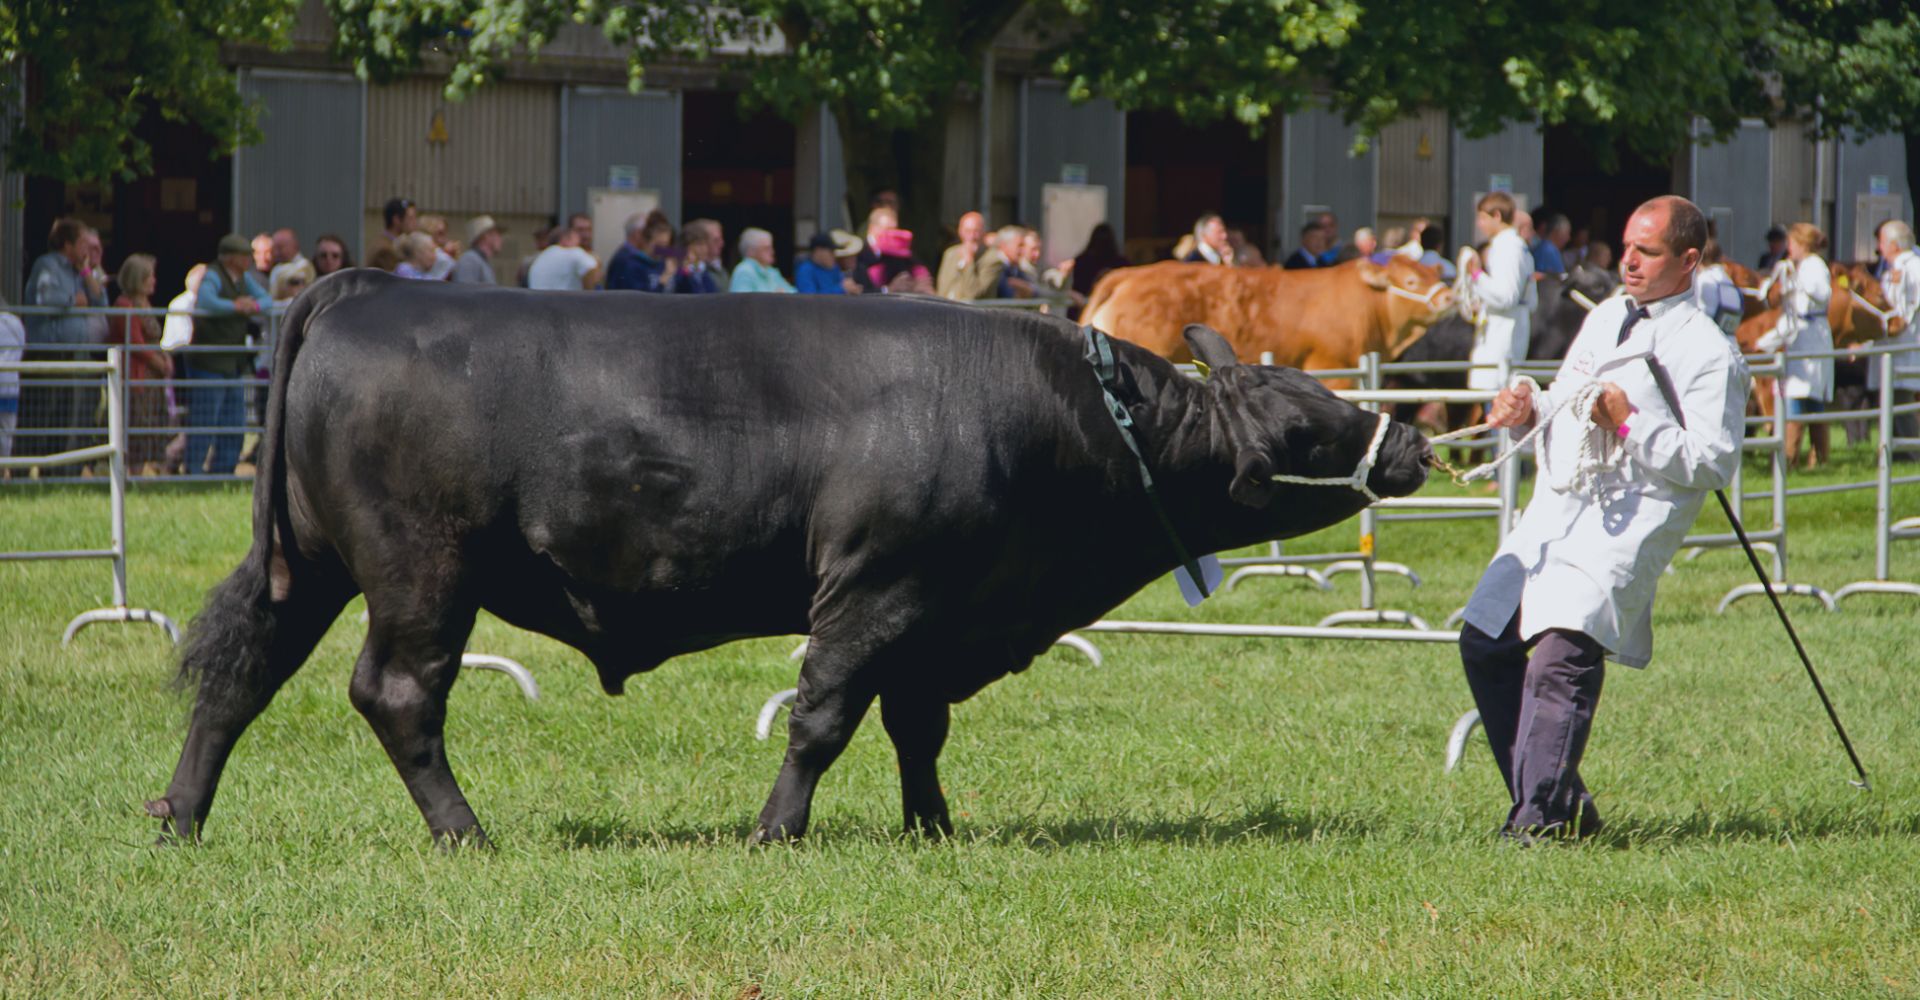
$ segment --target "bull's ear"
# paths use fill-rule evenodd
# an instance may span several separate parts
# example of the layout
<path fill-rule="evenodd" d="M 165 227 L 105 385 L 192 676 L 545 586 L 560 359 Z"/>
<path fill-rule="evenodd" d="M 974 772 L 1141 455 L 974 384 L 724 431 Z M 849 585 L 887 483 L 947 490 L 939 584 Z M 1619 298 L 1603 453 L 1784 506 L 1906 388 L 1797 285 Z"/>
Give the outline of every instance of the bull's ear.
<path fill-rule="evenodd" d="M 1217 372 L 1236 365 L 1238 360 L 1232 347 L 1220 333 L 1205 325 L 1196 323 L 1187 325 L 1182 333 L 1194 356 L 1212 371 Z"/>
<path fill-rule="evenodd" d="M 1236 452 L 1234 477 L 1229 487 L 1229 494 L 1232 499 L 1247 506 L 1258 508 L 1264 507 L 1272 500 L 1276 487 L 1272 479 L 1275 470 L 1271 459 L 1265 451 L 1249 446 L 1241 448 Z"/>
<path fill-rule="evenodd" d="M 1377 290 L 1385 290 L 1389 283 L 1389 276 L 1387 268 L 1367 260 L 1361 259 L 1356 262 L 1358 271 L 1362 279 L 1368 286 Z"/>

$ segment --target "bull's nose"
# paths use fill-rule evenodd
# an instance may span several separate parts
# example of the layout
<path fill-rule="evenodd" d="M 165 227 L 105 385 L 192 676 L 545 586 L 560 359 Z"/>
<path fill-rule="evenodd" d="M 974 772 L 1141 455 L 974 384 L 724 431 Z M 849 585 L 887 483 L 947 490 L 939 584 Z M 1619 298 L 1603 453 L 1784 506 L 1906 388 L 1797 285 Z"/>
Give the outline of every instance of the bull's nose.
<path fill-rule="evenodd" d="M 1387 443 L 1386 461 L 1377 466 L 1371 484 L 1377 492 L 1387 496 L 1406 496 L 1420 489 L 1426 481 L 1433 456 L 1431 445 L 1415 428 L 1408 424 L 1395 422 L 1390 428 Z"/>

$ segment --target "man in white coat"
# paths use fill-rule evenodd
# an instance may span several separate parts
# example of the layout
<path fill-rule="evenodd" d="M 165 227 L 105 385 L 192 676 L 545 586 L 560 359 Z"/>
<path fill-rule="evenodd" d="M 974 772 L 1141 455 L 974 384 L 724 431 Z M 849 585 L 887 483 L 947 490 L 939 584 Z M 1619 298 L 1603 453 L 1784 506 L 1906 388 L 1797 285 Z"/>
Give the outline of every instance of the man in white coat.
<path fill-rule="evenodd" d="M 1878 233 L 1878 249 L 1887 266 L 1882 285 L 1892 313 L 1902 321 L 1903 327 L 1898 334 L 1883 340 L 1882 344 L 1912 345 L 1920 342 L 1920 334 L 1915 324 L 1920 321 L 1920 254 L 1914 250 L 1915 233 L 1906 221 L 1895 219 L 1883 224 Z M 1920 351 L 1894 355 L 1896 367 L 1914 369 L 1914 374 L 1895 373 L 1893 397 L 1896 405 L 1914 402 L 1920 386 Z M 1913 413 L 1903 413 L 1894 417 L 1894 436 L 1902 438 L 1920 437 L 1920 422 Z M 1879 358 L 1871 358 L 1868 370 L 1868 390 L 1877 394 L 1879 387 Z M 1904 461 L 1918 458 L 1913 452 L 1903 452 L 1897 456 Z"/>
<path fill-rule="evenodd" d="M 1536 443 L 1541 480 L 1520 521 L 1497 552 L 1467 606 L 1459 644 L 1466 674 L 1512 804 L 1503 833 L 1521 839 L 1592 834 L 1600 820 L 1578 771 L 1608 659 L 1641 668 L 1652 655 L 1651 610 L 1657 582 L 1711 491 L 1728 484 L 1738 463 L 1749 377 L 1736 346 L 1694 303 L 1690 287 L 1707 231 L 1700 209 L 1681 197 L 1666 196 L 1644 203 L 1628 221 L 1622 265 L 1624 294 L 1604 301 L 1587 317 L 1550 389 L 1537 391 L 1524 379 L 1498 393 L 1488 416 L 1496 426 L 1519 429 L 1548 420 Z M 1656 365 L 1668 376 L 1685 418 L 1681 420 L 1658 387 Z"/>
<path fill-rule="evenodd" d="M 1534 261 L 1523 236 L 1515 229 L 1516 207 L 1513 197 L 1500 191 L 1483 196 L 1477 206 L 1475 222 L 1479 234 L 1487 243 L 1483 267 L 1477 258 L 1469 267 L 1474 297 L 1483 309 L 1470 359 L 1477 367 L 1469 372 L 1468 386 L 1476 390 L 1496 390 L 1503 387 L 1497 365 L 1503 362 L 1516 366 L 1527 358 L 1530 336 L 1530 316 L 1538 300 L 1533 279 Z"/>

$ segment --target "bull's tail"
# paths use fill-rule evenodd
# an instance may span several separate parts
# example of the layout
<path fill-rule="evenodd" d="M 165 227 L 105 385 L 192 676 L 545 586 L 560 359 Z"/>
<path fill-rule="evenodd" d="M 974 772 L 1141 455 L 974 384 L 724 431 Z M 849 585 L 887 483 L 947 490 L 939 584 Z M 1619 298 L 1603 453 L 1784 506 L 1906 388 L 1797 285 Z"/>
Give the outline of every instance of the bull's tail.
<path fill-rule="evenodd" d="M 209 808 L 222 770 L 234 743 L 311 651 L 351 594 L 351 584 L 304 562 L 293 540 L 287 504 L 287 477 L 284 447 L 289 377 L 307 327 L 314 315 L 354 282 L 335 278 L 311 287 L 286 314 L 275 351 L 264 431 L 256 449 L 257 468 L 253 499 L 253 543 L 239 566 L 209 592 L 206 603 L 190 624 L 180 658 L 177 684 L 195 693 L 188 738 L 166 795 L 147 804 L 148 813 L 163 820 L 162 839 L 196 836 Z"/>
<path fill-rule="evenodd" d="M 282 320 L 273 359 L 263 433 L 256 447 L 256 474 L 252 501 L 253 542 L 241 564 L 210 592 L 204 606 L 190 624 L 180 659 L 178 681 L 182 687 L 199 690 L 202 701 L 241 693 L 223 688 L 251 689 L 267 664 L 276 628 L 271 581 L 276 530 L 286 515 L 286 478 L 283 444 L 288 380 L 307 325 L 321 299 L 334 290 L 320 284 L 295 301 Z"/>

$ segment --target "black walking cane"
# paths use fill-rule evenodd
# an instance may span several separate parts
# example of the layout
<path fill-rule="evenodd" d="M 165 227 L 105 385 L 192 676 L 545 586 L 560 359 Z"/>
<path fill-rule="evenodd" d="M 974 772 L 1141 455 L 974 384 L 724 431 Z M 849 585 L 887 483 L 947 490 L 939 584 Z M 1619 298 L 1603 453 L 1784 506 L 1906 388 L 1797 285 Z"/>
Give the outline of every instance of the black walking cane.
<path fill-rule="evenodd" d="M 1764 569 L 1724 489 L 1716 489 L 1715 494 L 1794 647 L 1859 778 L 1851 784 L 1864 790 L 1870 790 L 1868 777 L 1798 635 L 1773 589 Z M 1646 361 L 1660 391 L 1681 427 L 1685 428 L 1684 413 L 1668 373 L 1655 357 L 1648 355 Z"/>

